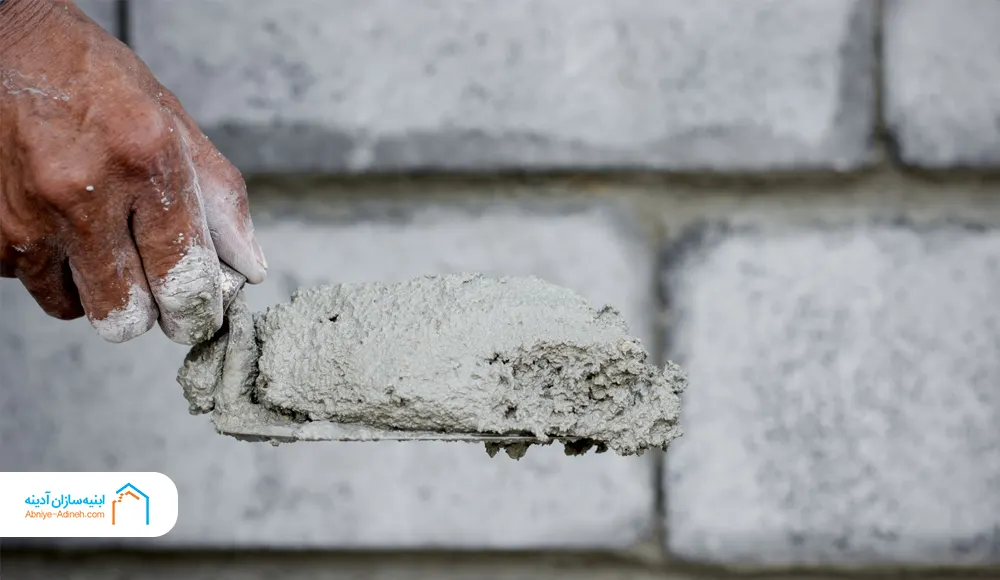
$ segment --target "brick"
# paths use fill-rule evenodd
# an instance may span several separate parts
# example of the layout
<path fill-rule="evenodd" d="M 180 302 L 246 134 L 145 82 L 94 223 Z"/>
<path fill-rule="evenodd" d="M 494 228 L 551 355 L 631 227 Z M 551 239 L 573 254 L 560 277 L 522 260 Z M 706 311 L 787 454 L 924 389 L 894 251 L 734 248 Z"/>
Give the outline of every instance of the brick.
<path fill-rule="evenodd" d="M 510 548 L 627 546 L 646 538 L 656 523 L 653 457 L 623 458 L 608 454 L 569 458 L 553 447 L 533 449 L 519 463 L 502 456 L 490 459 L 482 445 L 449 443 L 317 444 L 268 445 L 244 443 L 214 433 L 207 417 L 191 417 L 174 377 L 187 349 L 168 342 L 158 330 L 123 345 L 104 344 L 84 321 L 64 322 L 46 318 L 15 281 L 0 280 L 0 470 L 156 470 L 171 476 L 178 485 L 181 503 L 179 522 L 172 532 L 155 542 L 125 541 L 124 545 L 241 547 Z M 269 281 L 247 291 L 251 307 L 257 310 L 286 299 L 294 288 L 335 281 L 401 280 L 427 273 L 481 271 L 492 274 L 534 274 L 575 289 L 594 301 L 618 305 L 638 336 L 649 339 L 655 261 L 650 250 L 618 213 L 595 205 L 552 208 L 500 204 L 496 206 L 359 209 L 355 219 L 324 221 L 282 211 L 257 217 L 257 231 L 270 263 Z"/>
<path fill-rule="evenodd" d="M 1000 561 L 1000 389 L 1000 355 L 1000 305 L 994 291 L 1000 284 L 1000 231 L 952 225 L 856 224 L 839 227 L 766 229 L 711 227 L 673 248 L 663 278 L 671 303 L 670 356 L 689 371 L 691 384 L 684 401 L 685 436 L 668 452 L 665 471 L 670 552 L 684 559 L 729 563 L 836 563 L 972 564 Z"/>
<path fill-rule="evenodd" d="M 850 169 L 870 162 L 874 119 L 873 58 L 874 4 L 868 0 L 778 0 L 729 4 L 634 0 L 538 0 L 441 2 L 430 0 L 353 2 L 349 0 L 176 0 L 134 3 L 130 23 L 137 52 L 233 162 L 246 172 L 448 170 L 643 168 L 685 171 L 720 170 L 746 171 L 811 168 Z"/>
<path fill-rule="evenodd" d="M 106 30 L 112 34 L 118 36 L 119 34 L 119 28 L 117 6 L 117 0 L 75 0 L 76 5 Z"/>
<path fill-rule="evenodd" d="M 1000 167 L 1000 58 L 1000 4 L 991 0 L 959 0 L 943 3 L 932 0 L 886 0 L 884 27 L 884 87 L 886 119 L 902 161 L 911 165 L 930 168 L 969 167 Z"/>

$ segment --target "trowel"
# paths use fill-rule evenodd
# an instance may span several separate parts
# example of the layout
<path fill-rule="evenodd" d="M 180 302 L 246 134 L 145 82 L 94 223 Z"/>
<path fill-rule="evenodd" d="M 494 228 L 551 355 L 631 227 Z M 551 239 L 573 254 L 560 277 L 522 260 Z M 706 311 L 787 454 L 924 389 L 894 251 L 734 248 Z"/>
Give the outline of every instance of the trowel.
<path fill-rule="evenodd" d="M 394 430 L 357 423 L 309 420 L 286 415 L 260 403 L 255 386 L 261 349 L 255 329 L 255 322 L 242 293 L 247 279 L 227 264 L 222 264 L 221 284 L 226 314 L 224 325 L 212 339 L 192 349 L 178 375 L 178 382 L 183 386 L 192 414 L 211 413 L 217 431 L 243 441 L 279 443 L 307 441 L 435 441 L 484 443 L 491 457 L 503 448 L 513 459 L 522 456 L 529 446 L 562 443 L 568 455 L 582 454 L 595 447 L 598 453 L 608 450 L 608 445 L 603 441 L 582 437 L 543 437 L 523 432 L 512 433 Z"/>

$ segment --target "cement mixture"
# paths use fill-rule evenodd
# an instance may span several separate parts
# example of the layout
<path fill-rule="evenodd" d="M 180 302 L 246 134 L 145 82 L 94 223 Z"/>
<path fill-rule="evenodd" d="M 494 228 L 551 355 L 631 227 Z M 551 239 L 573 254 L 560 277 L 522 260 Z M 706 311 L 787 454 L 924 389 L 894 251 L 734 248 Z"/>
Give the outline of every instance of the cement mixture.
<path fill-rule="evenodd" d="M 504 447 L 513 458 L 523 455 L 529 445 L 562 440 L 569 455 L 610 448 L 622 455 L 639 454 L 649 448 L 664 448 L 681 433 L 679 396 L 688 380 L 673 362 L 661 369 L 646 363 L 648 357 L 639 340 L 631 337 L 622 316 L 609 306 L 597 310 L 575 293 L 533 277 L 492 279 L 472 274 L 424 277 L 397 284 L 370 283 L 332 285 L 296 291 L 290 302 L 269 307 L 264 313 L 251 315 L 240 296 L 228 310 L 226 325 L 215 338 L 192 349 L 178 375 L 193 413 L 215 412 L 216 426 L 222 432 L 262 435 L 273 440 L 392 439 L 377 431 L 429 434 L 423 438 L 447 438 L 447 434 L 490 434 L 498 436 L 486 444 L 491 456 Z M 333 424 L 339 431 L 322 430 Z"/>

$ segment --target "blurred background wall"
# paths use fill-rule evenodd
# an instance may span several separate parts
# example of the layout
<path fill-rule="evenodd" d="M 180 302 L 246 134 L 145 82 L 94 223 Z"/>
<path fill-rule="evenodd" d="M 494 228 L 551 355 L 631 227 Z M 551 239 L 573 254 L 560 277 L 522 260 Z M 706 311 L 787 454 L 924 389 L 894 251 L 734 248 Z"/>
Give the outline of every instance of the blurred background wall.
<path fill-rule="evenodd" d="M 620 309 L 652 353 L 679 362 L 691 375 L 683 417 L 686 435 L 664 455 L 563 457 L 558 449 L 533 449 L 519 462 L 461 444 L 248 444 L 215 435 L 207 417 L 191 417 L 174 375 L 186 352 L 155 331 L 125 346 L 103 343 L 83 320 L 67 323 L 47 318 L 15 280 L 0 282 L 0 470 L 154 470 L 177 482 L 182 508 L 176 528 L 162 539 L 109 542 L 4 540 L 4 578 L 516 578 L 706 578 L 750 570 L 818 576 L 846 568 L 861 576 L 891 570 L 971 569 L 990 576 L 1000 562 L 1000 231 L 1000 3 L 993 0 L 585 0 L 131 0 L 88 0 L 80 6 L 131 46 L 247 177 L 255 223 L 270 264 L 268 283 L 247 291 L 254 310 L 285 299 L 297 287 L 340 281 L 399 280 L 427 273 L 535 274 Z"/>

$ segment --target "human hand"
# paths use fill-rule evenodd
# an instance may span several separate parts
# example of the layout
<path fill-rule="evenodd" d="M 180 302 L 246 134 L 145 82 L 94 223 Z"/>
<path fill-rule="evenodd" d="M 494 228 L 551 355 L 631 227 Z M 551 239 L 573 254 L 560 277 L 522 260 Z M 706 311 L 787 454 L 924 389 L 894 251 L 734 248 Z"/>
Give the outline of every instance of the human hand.
<path fill-rule="evenodd" d="M 242 175 L 215 148 L 185 112 L 175 96 L 162 86 L 134 53 L 92 21 L 69 0 L 8 0 L 0 6 L 0 161 L 0 277 L 17 277 L 48 315 L 67 320 L 86 315 L 100 336 L 112 342 L 125 342 L 147 332 L 158 319 L 163 332 L 174 342 L 191 345 L 209 338 L 221 327 L 224 312 L 219 258 L 255 284 L 266 279 L 266 260 L 255 238 Z"/>

